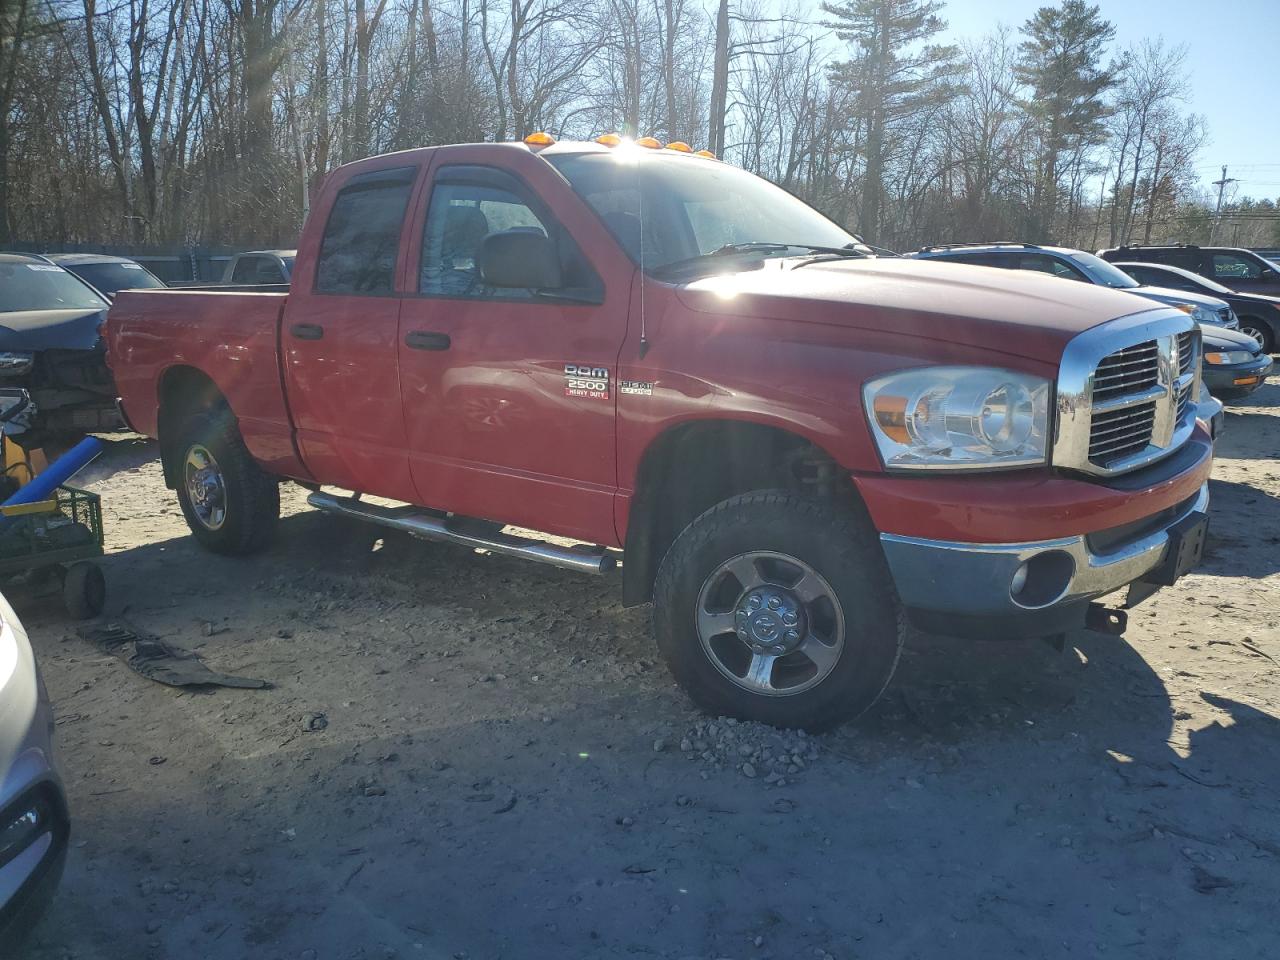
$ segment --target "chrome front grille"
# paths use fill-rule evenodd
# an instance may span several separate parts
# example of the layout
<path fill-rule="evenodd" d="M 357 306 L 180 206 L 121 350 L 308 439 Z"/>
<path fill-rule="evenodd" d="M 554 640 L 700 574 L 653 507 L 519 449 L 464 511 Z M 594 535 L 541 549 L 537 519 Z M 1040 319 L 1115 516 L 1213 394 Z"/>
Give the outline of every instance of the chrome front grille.
<path fill-rule="evenodd" d="M 1104 467 L 1113 462 L 1145 449 L 1150 442 L 1156 414 L 1156 404 L 1152 402 L 1136 406 L 1100 413 L 1093 418 L 1090 435 L 1089 456 L 1091 462 Z"/>
<path fill-rule="evenodd" d="M 1095 403 L 1106 399 L 1131 393 L 1154 386 L 1158 378 L 1159 351 L 1157 342 L 1152 340 L 1117 351 L 1102 360 L 1097 366 L 1094 377 L 1093 399 Z"/>
<path fill-rule="evenodd" d="M 1055 466 L 1103 476 L 1124 473 L 1161 459 L 1185 443 L 1194 428 L 1199 371 L 1200 337 L 1197 325 L 1183 313 L 1159 310 L 1147 312 L 1113 321 L 1076 336 L 1065 349 L 1058 384 L 1057 418 L 1053 460 Z"/>

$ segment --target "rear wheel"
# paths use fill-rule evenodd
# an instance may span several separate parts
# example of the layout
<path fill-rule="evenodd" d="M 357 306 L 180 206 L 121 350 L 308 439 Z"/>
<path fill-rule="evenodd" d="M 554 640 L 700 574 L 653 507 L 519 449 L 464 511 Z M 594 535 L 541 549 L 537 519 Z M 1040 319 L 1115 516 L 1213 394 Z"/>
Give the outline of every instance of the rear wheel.
<path fill-rule="evenodd" d="M 1254 339 L 1265 353 L 1271 353 L 1274 348 L 1274 336 L 1270 327 L 1262 320 L 1252 317 L 1241 317 L 1240 322 L 1240 332 Z"/>
<path fill-rule="evenodd" d="M 279 483 L 260 469 L 245 447 L 230 413 L 224 410 L 191 418 L 182 428 L 179 442 L 175 445 L 177 493 L 183 513 L 195 537 L 212 552 L 234 555 L 250 554 L 263 548 L 271 541 L 279 516 Z"/>
<path fill-rule="evenodd" d="M 662 562 L 655 588 L 655 631 L 658 645 L 676 679 L 699 706 L 710 712 L 782 726 L 821 730 L 858 716 L 879 697 L 894 672 L 905 633 L 904 619 L 869 522 L 846 509 L 787 492 L 767 492 L 737 496 L 709 510 L 684 530 Z"/>

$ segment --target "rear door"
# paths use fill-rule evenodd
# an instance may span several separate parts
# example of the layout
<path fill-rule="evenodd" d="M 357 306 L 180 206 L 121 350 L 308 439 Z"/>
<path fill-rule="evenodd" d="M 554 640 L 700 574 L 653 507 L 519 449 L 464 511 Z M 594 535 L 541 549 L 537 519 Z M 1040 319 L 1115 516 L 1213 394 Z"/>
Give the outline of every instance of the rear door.
<path fill-rule="evenodd" d="M 318 243 L 310 230 L 306 236 L 315 247 L 300 252 L 299 270 L 288 301 L 281 337 L 288 391 L 299 449 L 311 473 L 322 483 L 408 501 L 415 499 L 408 468 L 405 428 L 400 396 L 397 341 L 401 297 L 396 285 L 406 213 L 420 167 L 415 164 L 353 174 L 339 186 L 331 204 L 317 213 L 326 219 Z"/>
<path fill-rule="evenodd" d="M 1256 255 L 1228 250 L 1215 250 L 1207 253 L 1208 267 L 1207 275 L 1230 288 L 1244 292 L 1271 293 L 1280 287 L 1280 276 Z"/>
<path fill-rule="evenodd" d="M 578 242 L 556 212 L 556 201 L 537 191 L 531 181 L 539 177 L 543 187 L 563 191 L 560 200 L 581 206 L 551 169 L 538 160 L 526 177 L 483 163 L 442 163 L 434 171 L 422 220 L 417 268 L 401 312 L 398 350 L 411 474 L 421 503 L 466 515 L 520 525 L 593 542 L 614 542 L 613 497 L 617 484 L 615 445 L 616 363 L 626 330 L 630 279 L 606 285 L 584 251 L 591 241 Z M 540 232 L 555 241 L 566 283 L 556 296 L 486 286 L 476 271 L 476 252 L 485 236 L 504 231 Z"/>

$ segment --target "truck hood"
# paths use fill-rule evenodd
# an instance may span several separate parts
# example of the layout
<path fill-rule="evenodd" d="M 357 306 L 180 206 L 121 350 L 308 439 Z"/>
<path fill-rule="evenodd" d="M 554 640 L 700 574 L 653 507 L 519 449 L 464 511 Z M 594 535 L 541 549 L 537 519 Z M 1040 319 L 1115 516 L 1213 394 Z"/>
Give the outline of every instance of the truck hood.
<path fill-rule="evenodd" d="M 831 261 L 793 258 L 765 260 L 754 268 L 702 278 L 681 285 L 677 294 L 687 307 L 702 312 L 758 317 L 849 327 L 950 342 L 1056 364 L 1066 343 L 1080 332 L 1116 318 L 1163 308 L 1153 301 L 1111 289 L 1028 272 L 910 259 L 843 259 Z"/>
<path fill-rule="evenodd" d="M 38 351 L 52 349 L 89 350 L 96 348 L 100 343 L 99 326 L 107 313 L 104 309 L 76 309 L 0 312 L 0 351 Z"/>

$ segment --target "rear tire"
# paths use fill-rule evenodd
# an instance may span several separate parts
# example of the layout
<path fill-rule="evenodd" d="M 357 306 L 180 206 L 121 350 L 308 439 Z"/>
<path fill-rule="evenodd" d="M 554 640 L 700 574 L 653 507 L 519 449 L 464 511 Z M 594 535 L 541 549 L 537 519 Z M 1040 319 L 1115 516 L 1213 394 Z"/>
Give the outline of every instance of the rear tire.
<path fill-rule="evenodd" d="M 184 424 L 174 448 L 176 452 L 175 475 L 179 502 L 190 529 L 198 541 L 212 552 L 228 555 L 248 555 L 264 548 L 271 542 L 279 517 L 279 485 L 276 479 L 262 471 L 246 449 L 230 412 L 225 410 L 194 416 Z"/>
<path fill-rule="evenodd" d="M 784 491 L 750 493 L 726 500 L 700 516 L 681 533 L 661 564 L 654 592 L 654 626 L 657 644 L 675 678 L 698 706 L 709 713 L 816 731 L 829 728 L 860 715 L 878 699 L 895 671 L 906 631 L 905 620 L 870 521 L 847 508 Z"/>

